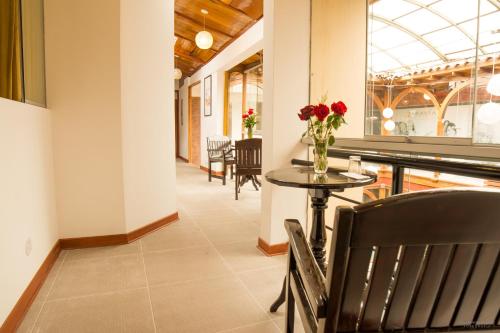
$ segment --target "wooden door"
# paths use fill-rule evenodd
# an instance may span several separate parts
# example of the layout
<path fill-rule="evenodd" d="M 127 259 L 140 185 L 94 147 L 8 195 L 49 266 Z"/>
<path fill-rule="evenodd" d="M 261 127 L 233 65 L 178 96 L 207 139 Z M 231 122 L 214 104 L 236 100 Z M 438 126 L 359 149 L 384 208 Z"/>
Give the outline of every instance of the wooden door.
<path fill-rule="evenodd" d="M 179 148 L 179 129 L 180 125 L 179 108 L 180 103 L 179 98 L 179 92 L 177 89 L 175 92 L 175 139 L 176 153 L 176 157 L 180 157 Z"/>
<path fill-rule="evenodd" d="M 200 131 L 201 121 L 200 117 L 201 109 L 201 100 L 199 96 L 192 96 L 192 88 L 197 84 L 191 86 L 189 92 L 189 162 L 196 165 L 201 165 L 201 154 L 200 150 L 201 138 L 201 129 Z"/>

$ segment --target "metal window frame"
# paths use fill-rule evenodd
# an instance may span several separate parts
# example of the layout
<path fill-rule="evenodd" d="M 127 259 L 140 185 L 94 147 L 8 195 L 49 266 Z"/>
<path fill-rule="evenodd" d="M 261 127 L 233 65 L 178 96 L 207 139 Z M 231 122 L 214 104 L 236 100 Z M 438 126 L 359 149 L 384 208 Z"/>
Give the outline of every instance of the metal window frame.
<path fill-rule="evenodd" d="M 500 157 L 500 144 L 483 144 L 474 142 L 474 134 L 476 109 L 477 73 L 475 76 L 474 88 L 472 122 L 472 137 L 468 138 L 435 137 L 409 136 L 392 136 L 372 135 L 366 134 L 366 129 L 364 124 L 364 129 L 363 138 L 337 138 L 336 145 L 351 148 L 398 150 L 412 152 L 432 153 L 485 158 L 496 158 Z M 370 18 L 369 0 L 366 0 L 366 7 L 365 72 L 365 104 L 364 123 L 368 116 L 367 102 L 368 94 L 366 94 L 369 72 L 368 62 L 369 57 L 368 50 L 368 21 Z M 478 0 L 478 7 L 476 45 L 476 74 L 479 54 L 479 47 L 480 0 Z M 398 29 L 398 24 L 389 20 L 384 19 L 383 22 L 392 26 Z M 491 3 L 500 9 L 500 5 L 494 0 L 490 0 Z M 419 36 L 416 39 L 420 41 L 421 37 L 412 32 L 411 37 Z M 431 45 L 430 49 L 434 52 L 435 48 Z M 405 32 L 409 29 L 405 28 L 401 31 Z M 426 6 L 418 5 L 422 8 L 426 8 Z M 424 45 L 430 44 L 425 41 Z M 412 3 L 413 1 L 403 0 Z"/>

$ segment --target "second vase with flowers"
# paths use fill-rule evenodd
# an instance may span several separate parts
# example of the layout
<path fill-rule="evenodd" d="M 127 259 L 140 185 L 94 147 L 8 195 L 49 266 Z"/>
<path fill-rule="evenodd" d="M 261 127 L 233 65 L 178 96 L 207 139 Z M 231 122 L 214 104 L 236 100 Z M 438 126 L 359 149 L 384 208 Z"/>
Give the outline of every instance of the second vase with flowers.
<path fill-rule="evenodd" d="M 342 101 L 334 102 L 329 107 L 326 103 L 326 99 L 324 96 L 318 105 L 308 105 L 302 108 L 298 115 L 301 121 L 307 121 L 307 131 L 303 134 L 312 138 L 314 142 L 314 171 L 318 174 L 325 174 L 328 169 L 328 159 L 327 155 L 328 147 L 334 144 L 335 142 L 334 130 L 338 130 L 342 125 L 346 123 L 344 116 L 347 111 L 346 105 Z"/>
<path fill-rule="evenodd" d="M 251 139 L 252 137 L 253 139 L 253 131 L 256 124 L 257 123 L 255 114 L 254 109 L 250 108 L 247 113 L 246 113 L 242 115 L 243 123 L 244 126 L 247 130 L 247 138 Z"/>

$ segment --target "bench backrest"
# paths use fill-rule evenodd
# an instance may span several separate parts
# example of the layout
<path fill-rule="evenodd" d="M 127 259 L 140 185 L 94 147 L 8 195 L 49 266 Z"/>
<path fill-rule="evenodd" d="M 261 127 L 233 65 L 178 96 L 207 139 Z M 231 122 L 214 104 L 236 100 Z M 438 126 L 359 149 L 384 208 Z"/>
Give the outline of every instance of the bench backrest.
<path fill-rule="evenodd" d="M 500 330 L 500 192 L 474 189 L 452 189 L 419 192 L 400 195 L 351 208 L 341 207 L 337 209 L 331 252 L 326 277 L 327 306 L 325 319 L 320 324 L 320 331 L 331 332 L 358 332 L 404 330 L 429 330 L 444 332 L 452 330 L 479 331 L 483 329 Z"/>

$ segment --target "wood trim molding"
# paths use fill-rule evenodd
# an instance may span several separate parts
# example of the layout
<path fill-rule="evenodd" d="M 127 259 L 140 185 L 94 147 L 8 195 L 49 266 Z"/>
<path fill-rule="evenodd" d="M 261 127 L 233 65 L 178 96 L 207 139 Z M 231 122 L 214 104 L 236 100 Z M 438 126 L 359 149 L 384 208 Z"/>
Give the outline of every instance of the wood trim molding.
<path fill-rule="evenodd" d="M 217 176 L 221 177 L 223 176 L 223 172 L 221 171 L 216 171 L 212 170 L 212 174 L 213 176 Z M 208 173 L 208 168 L 204 166 L 200 166 L 200 169 L 205 172 Z"/>
<path fill-rule="evenodd" d="M 288 242 L 284 243 L 274 244 L 271 245 L 259 237 L 258 239 L 258 243 L 257 248 L 262 251 L 262 252 L 268 256 L 273 256 L 285 254 L 288 252 Z"/>
<path fill-rule="evenodd" d="M 175 213 L 130 232 L 125 234 L 121 234 L 97 236 L 70 238 L 65 238 L 60 240 L 60 245 L 62 249 L 72 249 L 107 246 L 122 245 L 130 243 L 170 223 L 179 219 L 177 211 Z"/>
<path fill-rule="evenodd" d="M 21 323 L 30 307 L 38 292 L 45 281 L 48 275 L 59 255 L 61 250 L 60 241 L 58 240 L 49 253 L 16 304 L 0 328 L 0 332 L 4 333 L 15 332 L 18 327 Z"/>
<path fill-rule="evenodd" d="M 178 154 L 177 158 L 185 162 L 185 163 L 189 163 L 189 160 L 188 159 L 183 157 L 179 155 Z"/>
<path fill-rule="evenodd" d="M 127 243 L 135 242 L 136 240 L 145 236 L 148 234 L 153 232 L 179 219 L 178 212 L 176 212 L 156 221 L 137 229 L 132 231 L 127 234 Z"/>

